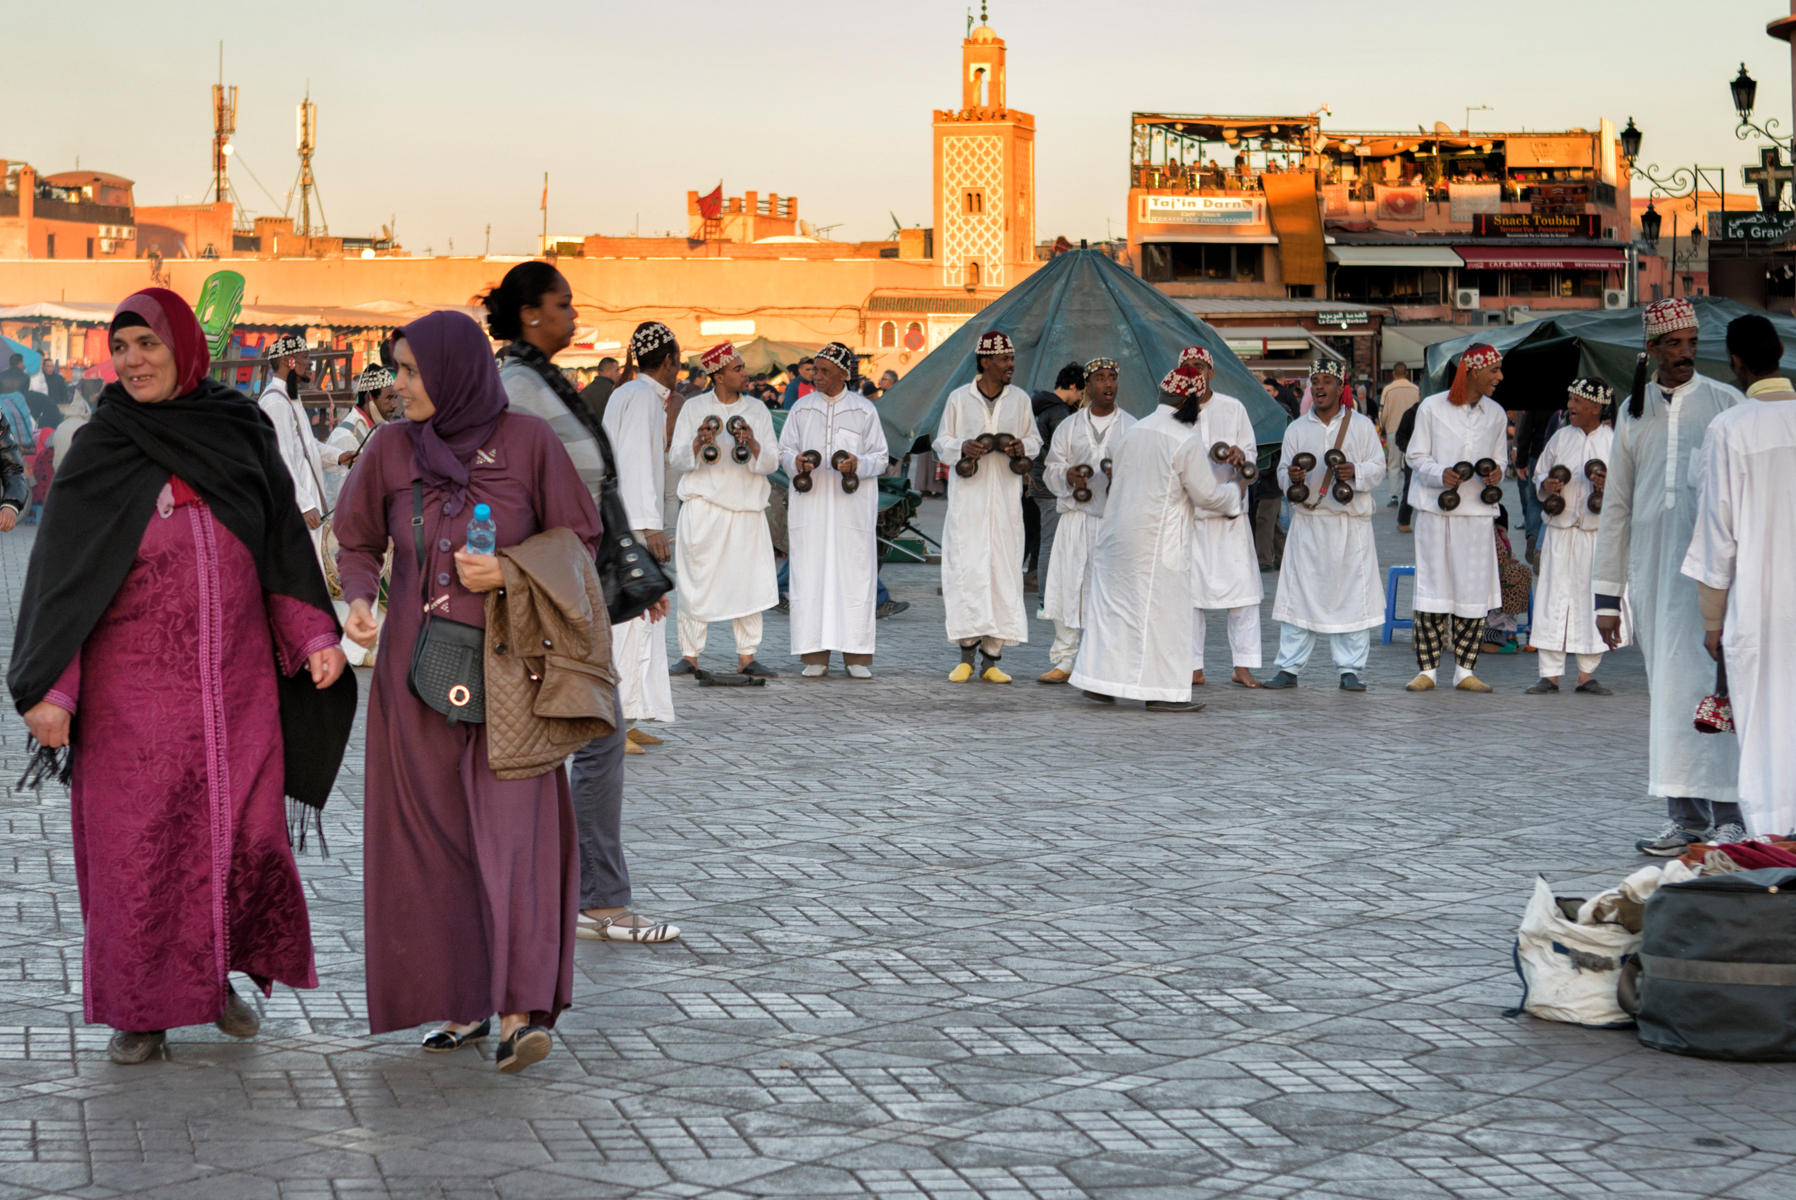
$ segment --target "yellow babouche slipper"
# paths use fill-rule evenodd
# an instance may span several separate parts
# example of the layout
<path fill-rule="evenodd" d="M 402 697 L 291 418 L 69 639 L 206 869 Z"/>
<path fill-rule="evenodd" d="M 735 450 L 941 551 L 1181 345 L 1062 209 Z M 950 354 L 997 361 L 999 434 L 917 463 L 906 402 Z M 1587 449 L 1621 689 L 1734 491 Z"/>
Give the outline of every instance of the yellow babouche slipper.
<path fill-rule="evenodd" d="M 1012 682 L 1012 677 L 994 665 L 986 668 L 981 677 L 987 683 L 1007 684 Z"/>
<path fill-rule="evenodd" d="M 1424 673 L 1418 673 L 1410 682 L 1405 685 L 1405 691 L 1418 692 L 1429 690 L 1433 690 L 1436 686 L 1435 680 Z"/>
<path fill-rule="evenodd" d="M 966 662 L 962 662 L 956 666 L 950 674 L 949 678 L 951 682 L 961 683 L 970 680 L 973 674 L 973 664 Z"/>
<path fill-rule="evenodd" d="M 1479 679 L 1474 675 L 1470 675 L 1455 684 L 1456 690 L 1463 690 L 1476 693 L 1488 693 L 1493 691 L 1492 686 Z"/>

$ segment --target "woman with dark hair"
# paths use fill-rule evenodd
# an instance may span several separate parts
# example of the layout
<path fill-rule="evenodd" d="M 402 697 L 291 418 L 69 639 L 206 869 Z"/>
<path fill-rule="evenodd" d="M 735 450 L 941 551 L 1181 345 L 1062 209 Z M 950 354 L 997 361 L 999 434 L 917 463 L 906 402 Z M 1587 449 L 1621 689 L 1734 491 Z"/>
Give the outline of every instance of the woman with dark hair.
<path fill-rule="evenodd" d="M 289 840 L 282 795 L 317 806 L 330 791 L 354 715 L 355 695 L 328 595 L 271 428 L 255 406 L 209 376 L 207 341 L 190 307 L 175 293 L 151 287 L 124 300 L 111 323 L 116 375 L 54 478 L 26 577 L 7 685 L 43 753 L 71 746 L 74 851 L 86 936 L 83 958 L 86 1019 L 115 1028 L 108 1052 L 115 1063 L 140 1063 L 163 1050 L 167 1028 L 215 1021 L 231 1037 L 254 1036 L 259 1019 L 228 983 L 228 972 L 242 971 L 267 994 L 275 980 L 293 987 L 316 987 L 307 911 Z"/>
<path fill-rule="evenodd" d="M 394 351 L 407 422 L 384 425 L 369 438 L 340 498 L 335 520 L 343 592 L 351 607 L 345 632 L 367 647 L 378 637 L 372 610 L 387 543 L 394 544 L 389 613 L 378 635 L 391 648 L 377 655 L 368 710 L 365 784 L 366 956 L 369 1022 L 375 1034 L 445 1018 L 449 1023 L 423 1039 L 426 1051 L 450 1052 L 489 1033 L 491 1014 L 500 1014 L 499 1068 L 509 1074 L 542 1059 L 552 1046 L 549 1027 L 570 1002 L 579 864 L 565 767 L 527 778 L 500 779 L 488 762 L 487 724 L 450 723 L 409 689 L 409 669 L 425 615 L 485 629 L 484 594 L 503 584 L 498 558 L 466 551 L 466 530 L 477 504 L 489 507 L 500 547 L 513 546 L 547 529 L 570 528 L 592 552 L 600 533 L 598 510 L 548 425 L 510 408 L 485 337 L 472 319 L 439 311 L 402 328 Z"/>
<path fill-rule="evenodd" d="M 584 484 L 596 502 L 612 451 L 604 431 L 561 370 L 551 362 L 573 339 L 577 315 L 568 281 L 548 262 L 518 263 L 483 299 L 490 336 L 503 343 L 499 376 L 513 409 L 545 418 L 568 451 Z M 580 911 L 577 935 L 587 939 L 658 942 L 674 940 L 679 927 L 651 920 L 630 911 L 631 887 L 621 836 L 625 754 L 642 748 L 627 739 L 621 701 L 612 733 L 588 743 L 571 757 L 570 780 L 580 853 Z M 651 621 L 659 621 L 668 610 L 665 597 L 651 611 Z"/>

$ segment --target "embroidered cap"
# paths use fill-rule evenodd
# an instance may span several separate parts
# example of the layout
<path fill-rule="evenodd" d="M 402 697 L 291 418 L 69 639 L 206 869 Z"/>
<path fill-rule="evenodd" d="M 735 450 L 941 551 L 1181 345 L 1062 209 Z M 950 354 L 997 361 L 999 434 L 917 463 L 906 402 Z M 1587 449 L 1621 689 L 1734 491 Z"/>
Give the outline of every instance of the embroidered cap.
<path fill-rule="evenodd" d="M 1190 371 L 1186 365 L 1182 364 L 1165 375 L 1159 385 L 1161 392 L 1178 397 L 1189 397 L 1198 394 L 1198 382 L 1195 374 Z"/>
<path fill-rule="evenodd" d="M 639 361 L 644 355 L 676 340 L 674 334 L 668 326 L 658 321 L 650 321 L 640 324 L 632 334 L 630 342 L 630 354 Z"/>
<path fill-rule="evenodd" d="M 985 333 L 978 339 L 975 356 L 990 356 L 1016 353 L 1014 344 L 1008 335 L 1000 331 L 993 330 Z"/>
<path fill-rule="evenodd" d="M 353 391 L 359 394 L 376 392 L 395 384 L 395 377 L 392 371 L 383 364 L 373 363 L 355 376 L 352 385 Z"/>
<path fill-rule="evenodd" d="M 1614 402 L 1615 396 L 1614 389 L 1603 380 L 1587 377 L 1580 377 L 1572 381 L 1568 388 L 1568 394 L 1585 399 L 1606 407 Z"/>
<path fill-rule="evenodd" d="M 1345 383 L 1348 375 L 1344 363 L 1334 359 L 1325 358 L 1312 362 L 1309 374 L 1312 379 L 1317 377 L 1324 376 L 1332 377 Z"/>
<path fill-rule="evenodd" d="M 1693 304 L 1688 299 L 1679 297 L 1656 301 L 1646 306 L 1643 313 L 1643 318 L 1646 337 L 1650 341 L 1669 333 L 1684 329 L 1697 329 L 1699 324 Z"/>
<path fill-rule="evenodd" d="M 699 366 L 707 374 L 714 374 L 731 363 L 742 364 L 743 360 L 732 343 L 727 341 L 707 350 L 699 357 Z"/>
<path fill-rule="evenodd" d="M 858 368 L 858 359 L 854 352 L 844 344 L 839 342 L 830 342 L 814 355 L 814 360 L 820 360 L 834 364 L 851 377 L 855 374 Z"/>
<path fill-rule="evenodd" d="M 1098 357 L 1090 360 L 1084 365 L 1084 371 L 1087 377 L 1098 371 L 1107 370 L 1114 372 L 1120 372 L 1119 364 L 1116 359 L 1105 357 Z"/>
<path fill-rule="evenodd" d="M 301 334 L 280 334 L 264 346 L 263 356 L 268 359 L 277 359 L 289 356 L 305 354 L 310 350 Z"/>
<path fill-rule="evenodd" d="M 1181 350 L 1179 358 L 1179 366 L 1198 366 L 1214 370 L 1214 360 L 1209 350 L 1201 345 L 1190 345 Z"/>
<path fill-rule="evenodd" d="M 1498 366 L 1502 363 L 1502 355 L 1493 347 L 1487 344 L 1477 344 L 1467 349 L 1462 356 L 1461 363 L 1464 370 L 1469 371 Z"/>

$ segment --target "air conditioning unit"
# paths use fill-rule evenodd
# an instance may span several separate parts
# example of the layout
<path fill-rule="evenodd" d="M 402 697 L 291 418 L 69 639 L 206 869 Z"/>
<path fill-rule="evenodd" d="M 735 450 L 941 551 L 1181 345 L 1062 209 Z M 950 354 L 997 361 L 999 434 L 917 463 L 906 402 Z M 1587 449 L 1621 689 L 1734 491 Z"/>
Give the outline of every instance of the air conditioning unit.
<path fill-rule="evenodd" d="M 1454 308 L 1461 310 L 1475 310 L 1479 308 L 1481 295 L 1479 289 L 1473 288 L 1456 288 L 1454 294 Z"/>
<path fill-rule="evenodd" d="M 1493 310 L 1482 310 L 1477 313 L 1477 318 L 1472 324 L 1487 326 L 1500 326 L 1505 323 L 1503 311 Z"/>
<path fill-rule="evenodd" d="M 1511 305 L 1506 307 L 1504 313 L 1506 322 L 1513 325 L 1526 322 L 1532 319 L 1531 307 L 1523 305 Z"/>
<path fill-rule="evenodd" d="M 1620 309 L 1628 307 L 1628 294 L 1626 289 L 1610 288 L 1603 291 L 1603 309 Z"/>

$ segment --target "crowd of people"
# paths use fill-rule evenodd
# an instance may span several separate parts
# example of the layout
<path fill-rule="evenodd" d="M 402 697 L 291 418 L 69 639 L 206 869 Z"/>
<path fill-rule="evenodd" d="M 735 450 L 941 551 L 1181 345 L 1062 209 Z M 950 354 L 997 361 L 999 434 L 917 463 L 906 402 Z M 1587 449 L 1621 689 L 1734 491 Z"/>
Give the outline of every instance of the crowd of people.
<path fill-rule="evenodd" d="M 498 1069 L 518 1072 L 552 1052 L 555 1018 L 570 1002 L 576 940 L 667 943 L 680 929 L 633 909 L 623 835 L 624 757 L 662 743 L 646 726 L 675 720 L 674 680 L 757 687 L 770 680 L 763 614 L 784 604 L 800 678 L 871 680 L 883 598 L 877 478 L 900 468 L 873 400 L 890 381 L 863 381 L 852 348 L 832 342 L 796 368 L 784 396 L 754 378 L 731 343 L 706 348 L 682 380 L 683 349 L 667 324 L 641 323 L 622 362 L 579 389 L 553 361 L 575 335 L 573 291 L 552 263 L 522 262 L 485 296 L 486 327 L 447 311 L 405 325 L 355 380 L 355 404 L 321 441 L 298 402 L 312 366 L 300 338 L 270 344 L 268 385 L 253 404 L 210 376 L 205 338 L 183 299 L 153 287 L 121 303 L 110 328 L 117 374 L 54 476 L 31 558 L 7 685 L 35 740 L 38 769 L 70 779 L 87 941 L 86 1016 L 113 1027 L 112 1059 L 135 1064 L 164 1051 L 168 1029 L 212 1021 L 231 1036 L 253 1036 L 259 1023 L 228 977 L 315 987 L 310 934 L 293 855 L 331 790 L 357 708 L 352 661 L 371 666 L 363 787 L 368 1011 L 375 1033 L 434 1023 L 421 1048 L 447 1054 L 496 1032 Z M 927 448 L 948 476 L 941 570 L 948 683 L 1006 686 L 1005 650 L 1028 641 L 1031 568 L 1054 636 L 1041 684 L 1065 685 L 1096 705 L 1140 702 L 1157 714 L 1200 711 L 1209 613 L 1222 612 L 1234 685 L 1283 691 L 1298 686 L 1319 636 L 1327 639 L 1339 689 L 1359 694 L 1386 603 L 1371 523 L 1394 463 L 1415 545 L 1414 693 L 1436 689 L 1448 654 L 1457 691 L 1490 692 L 1475 667 L 1505 597 L 1509 417 L 1491 396 L 1504 377 L 1497 350 L 1471 346 L 1446 390 L 1423 398 L 1401 377 L 1385 389 L 1377 422 L 1354 405 L 1341 362 L 1316 360 L 1267 468 L 1244 403 L 1215 390 L 1211 352 L 1191 345 L 1165 371 L 1147 417 L 1123 411 L 1118 362 L 1099 351 L 1035 397 L 1015 386 L 1016 344 L 996 329 L 977 338 L 975 377 L 948 395 Z M 1796 825 L 1783 727 L 1796 643 L 1784 627 L 1796 580 L 1777 519 L 1796 510 L 1796 393 L 1776 374 L 1783 347 L 1763 317 L 1735 320 L 1726 347 L 1746 395 L 1695 374 L 1696 316 L 1686 301 L 1646 309 L 1647 354 L 1625 405 L 1597 378 L 1572 380 L 1556 423 L 1517 474 L 1542 509 L 1530 636 L 1541 666 L 1532 694 L 1609 693 L 1595 678 L 1604 651 L 1638 640 L 1648 660 L 1648 790 L 1666 799 L 1669 825 L 1639 849 L 1673 855 L 1697 839 L 1789 834 Z M 1738 739 L 1695 733 L 1691 717 L 1727 659 Z M 1276 570 L 1273 674 L 1260 680 L 1262 569 Z M 786 475 L 787 555 L 778 561 L 769 516 L 775 472 Z M 733 670 L 705 665 L 710 625 L 731 625 Z M 0 528 L 24 507 L 10 465 L 0 477 Z"/>

